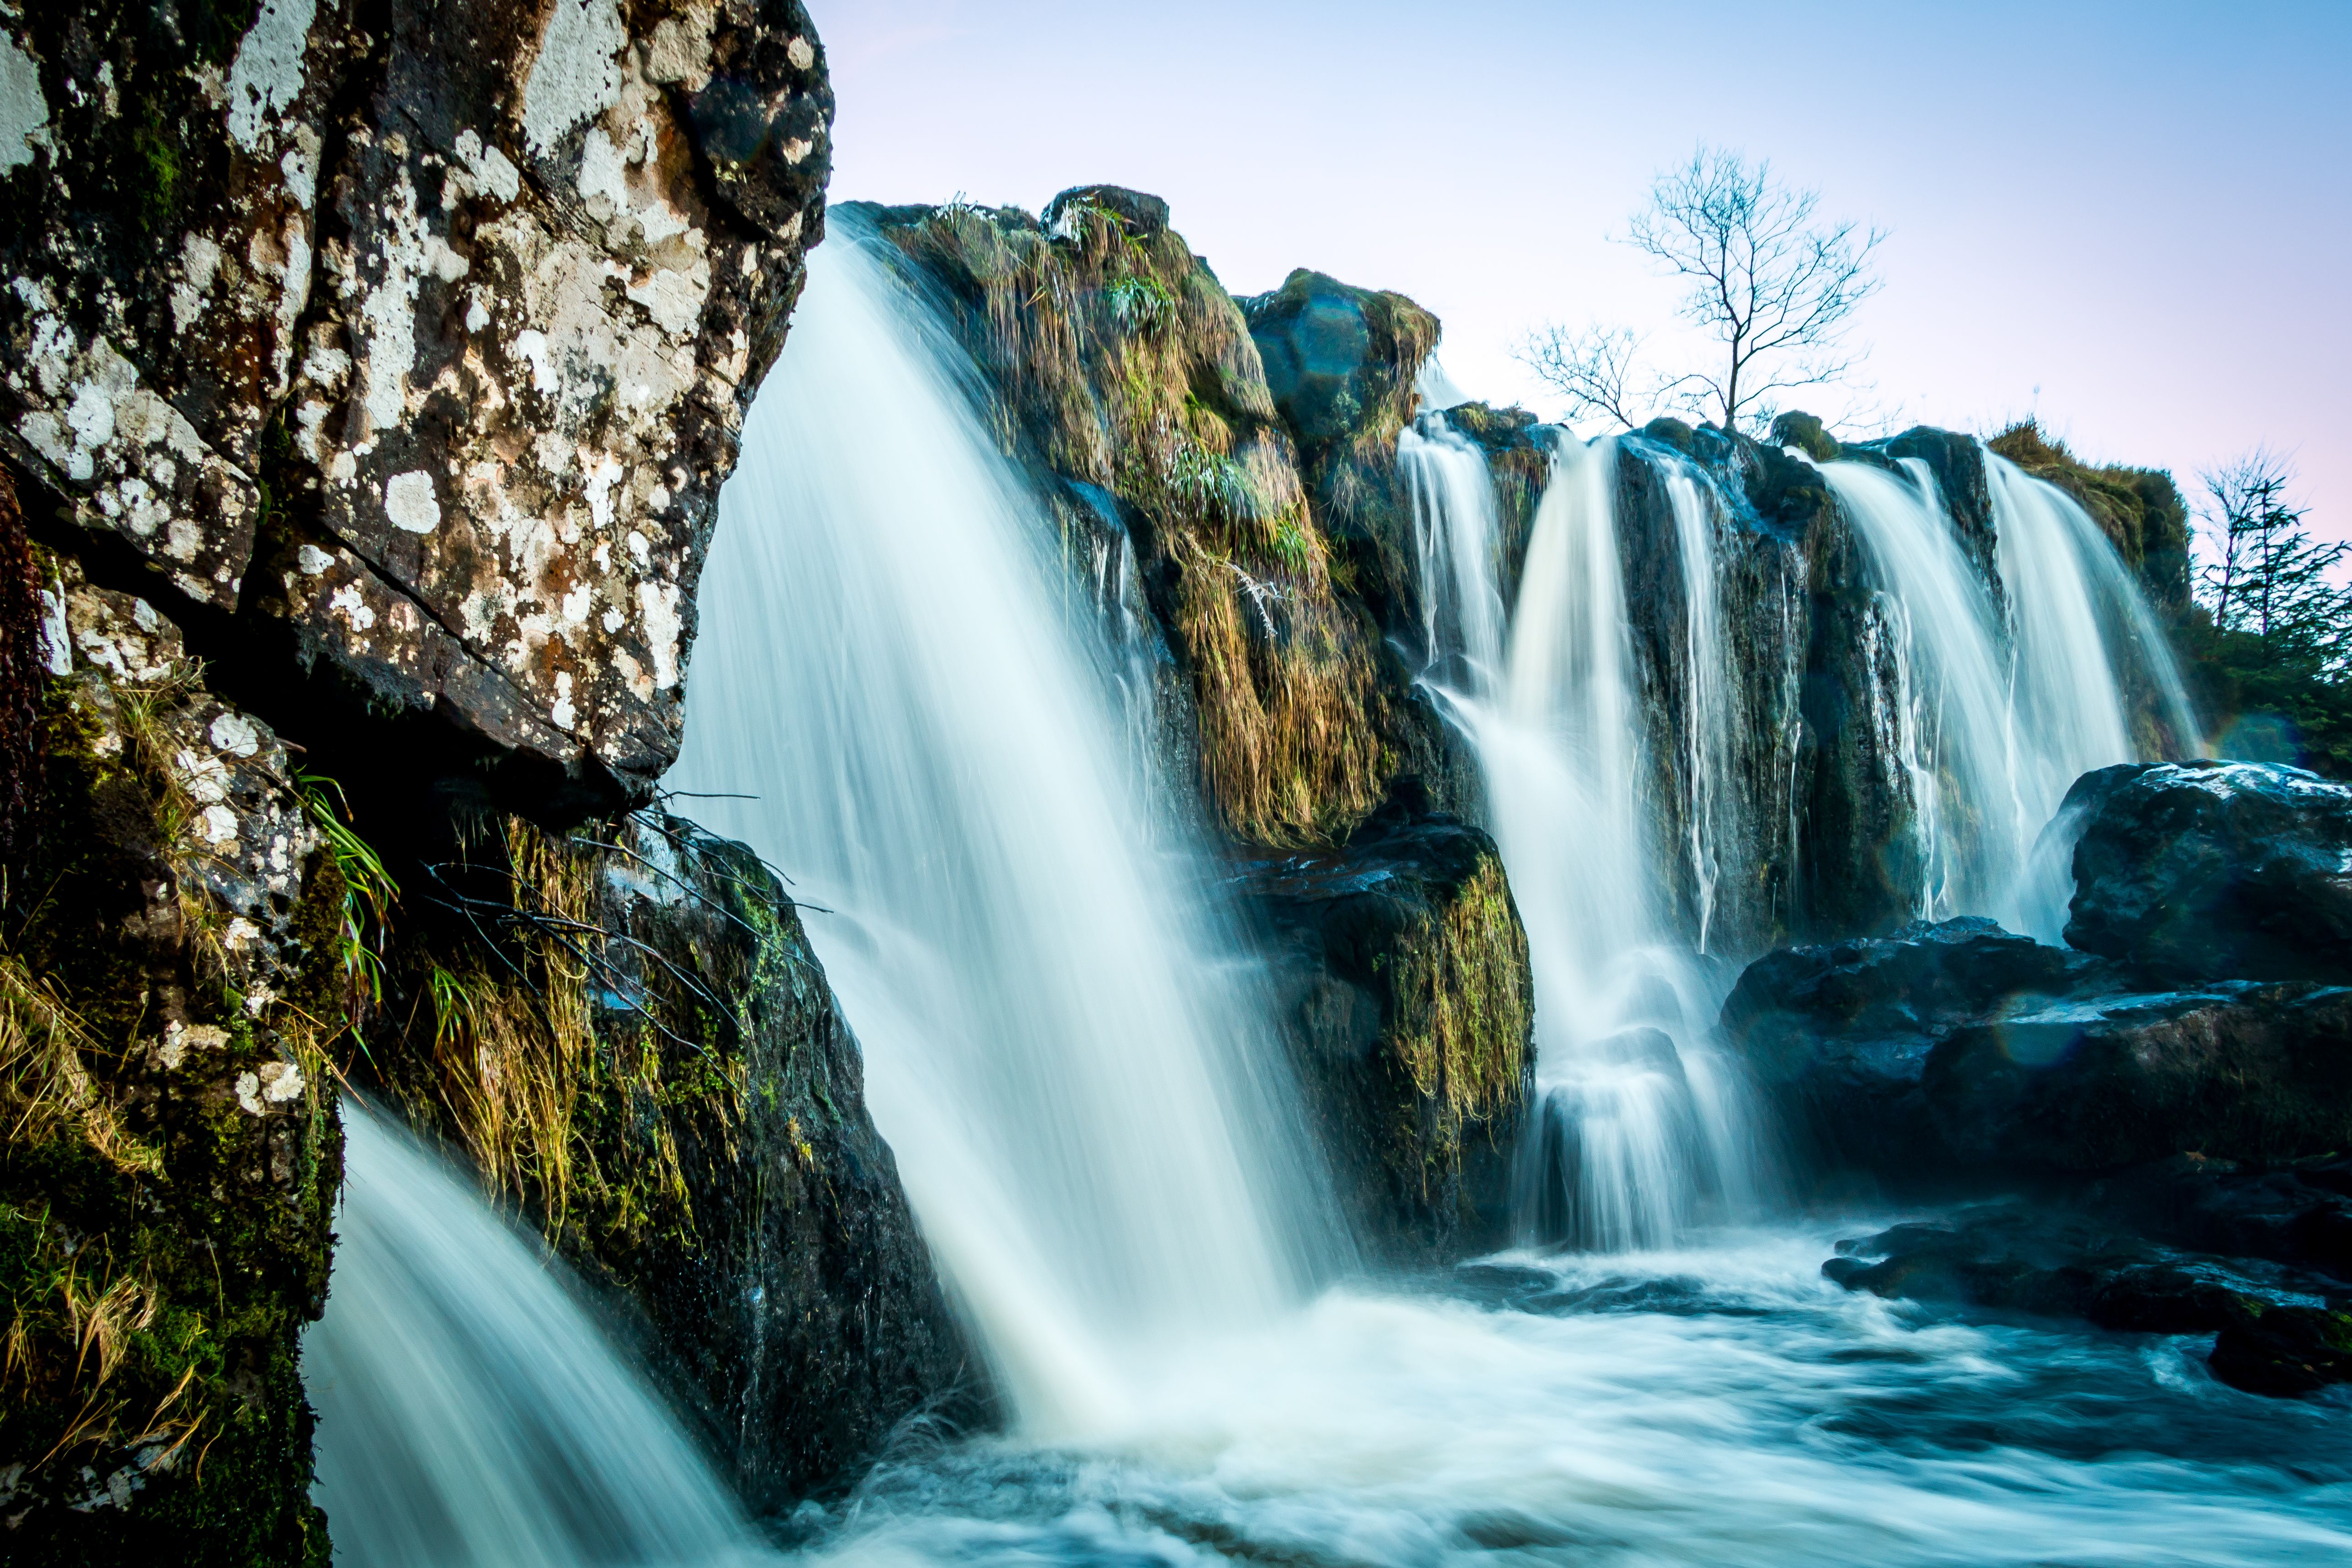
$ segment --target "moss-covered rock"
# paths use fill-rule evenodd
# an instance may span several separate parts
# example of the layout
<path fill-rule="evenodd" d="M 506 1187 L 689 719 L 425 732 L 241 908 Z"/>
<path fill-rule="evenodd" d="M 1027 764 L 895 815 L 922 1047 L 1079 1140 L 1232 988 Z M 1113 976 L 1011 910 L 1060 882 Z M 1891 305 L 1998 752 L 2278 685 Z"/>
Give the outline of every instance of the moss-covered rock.
<path fill-rule="evenodd" d="M 1188 753 L 1211 816 L 1233 837 L 1259 843 L 1314 842 L 1341 837 L 1376 805 L 1398 763 L 1392 724 L 1377 670 L 1379 636 L 1350 595 L 1346 568 L 1299 475 L 1297 446 L 1278 410 L 1244 312 L 1168 223 L 1164 203 L 1118 187 L 1086 187 L 1056 196 L 1043 224 L 1014 209 L 845 207 L 875 230 L 903 272 L 943 302 L 983 376 L 999 441 L 1034 473 L 1070 538 L 1098 539 L 1107 516 L 1134 552 L 1151 612 L 1185 680 L 1180 702 L 1195 731 Z"/>
<path fill-rule="evenodd" d="M 10 1317 L 5 1399 L 0 1401 L 0 1523 L 10 1562 L 72 1563 L 142 1560 L 247 1565 L 327 1561 L 323 1521 L 309 1500 L 310 1431 L 297 1370 L 298 1331 L 322 1304 L 341 1147 L 326 1052 L 352 1000 L 343 938 L 346 887 L 331 847 L 295 789 L 286 750 L 266 726 L 210 695 L 173 625 L 142 601 L 88 586 L 69 562 L 50 562 L 51 679 L 42 710 L 45 773 L 34 841 L 10 883 L 0 940 L 0 1094 L 12 1133 L 0 1157 L 0 1284 Z"/>
<path fill-rule="evenodd" d="M 2188 510 L 2170 475 L 2163 470 L 2121 465 L 2092 465 L 2074 457 L 2065 444 L 2042 431 L 2036 421 L 2029 418 L 1993 436 L 1986 445 L 2026 472 L 2060 487 L 2085 509 L 2136 574 L 2152 603 L 2168 616 L 2186 612 L 2189 600 L 2189 521 Z"/>
<path fill-rule="evenodd" d="M 885 1145 L 865 1111 L 859 1053 L 788 896 L 753 853 L 654 810 L 556 837 L 511 819 L 457 863 L 427 868 L 459 918 L 415 919 L 392 954 L 392 1005 L 369 1055 L 394 1097 L 467 1154 L 497 1197 L 525 1211 L 567 1258 L 627 1310 L 647 1360 L 755 1509 L 772 1510 L 851 1479 L 898 1423 L 920 1410 L 951 1419 L 988 1419 L 992 1402 L 945 1301 Z"/>
<path fill-rule="evenodd" d="M 1533 994 L 1526 939 L 1492 840 L 1457 820 L 1398 805 L 1384 808 L 1344 845 L 1330 850 L 1240 863 L 1234 885 L 1270 937 L 1271 980 L 1310 1119 L 1357 1236 L 1385 1260 L 1413 1265 L 1502 1245 L 1508 1236 L 1511 1159 L 1533 1086 Z"/>

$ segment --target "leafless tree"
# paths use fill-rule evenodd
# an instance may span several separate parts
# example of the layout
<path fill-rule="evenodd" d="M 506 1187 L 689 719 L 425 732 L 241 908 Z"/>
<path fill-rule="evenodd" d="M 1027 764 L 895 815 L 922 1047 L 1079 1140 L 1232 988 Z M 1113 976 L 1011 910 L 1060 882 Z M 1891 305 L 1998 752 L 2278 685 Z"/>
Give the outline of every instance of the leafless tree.
<path fill-rule="evenodd" d="M 1666 170 L 1654 180 L 1648 206 L 1633 216 L 1623 240 L 1690 283 L 1679 312 L 1718 342 L 1720 356 L 1711 367 L 1650 376 L 1649 398 L 1717 418 L 1726 428 L 1769 416 L 1774 394 L 1847 379 L 1861 357 L 1847 348 L 1846 334 L 1855 310 L 1881 287 L 1870 260 L 1886 236 L 1878 228 L 1820 219 L 1818 191 L 1790 187 L 1777 179 L 1768 160 L 1750 164 L 1741 153 L 1701 146 L 1685 164 Z M 1636 377 L 1632 333 L 1593 327 L 1581 333 L 1553 326 L 1528 335 L 1517 352 L 1535 373 L 1569 398 L 1575 411 L 1633 424 L 1628 386 Z"/>

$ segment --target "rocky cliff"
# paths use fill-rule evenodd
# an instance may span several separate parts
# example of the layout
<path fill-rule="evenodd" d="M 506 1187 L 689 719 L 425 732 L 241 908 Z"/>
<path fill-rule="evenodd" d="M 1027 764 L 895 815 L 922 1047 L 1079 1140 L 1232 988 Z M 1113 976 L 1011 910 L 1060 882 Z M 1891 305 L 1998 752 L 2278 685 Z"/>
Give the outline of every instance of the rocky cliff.
<path fill-rule="evenodd" d="M 0 1280 L 12 1319 L 0 1431 L 0 1521 L 11 1562 L 324 1563 L 331 1525 L 312 1504 L 298 1336 L 328 1291 L 341 1084 L 403 1103 L 625 1304 L 652 1363 L 732 1460 L 748 1500 L 770 1508 L 836 1480 L 911 1411 L 987 1412 L 883 1146 L 864 1114 L 856 1050 L 782 890 L 756 859 L 643 806 L 677 748 L 697 579 L 747 404 L 778 350 L 824 220 L 832 103 L 819 40 L 795 0 L 542 0 L 520 6 L 372 0 L 100 3 L 0 8 L 0 1081 L 13 1129 L 0 1167 Z"/>

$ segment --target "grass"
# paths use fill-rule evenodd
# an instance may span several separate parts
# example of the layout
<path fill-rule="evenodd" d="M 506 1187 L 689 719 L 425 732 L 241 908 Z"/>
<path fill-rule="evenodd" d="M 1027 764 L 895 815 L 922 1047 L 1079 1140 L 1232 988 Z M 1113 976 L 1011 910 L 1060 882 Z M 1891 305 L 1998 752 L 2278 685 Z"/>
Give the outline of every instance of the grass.
<path fill-rule="evenodd" d="M 1337 597 L 1325 541 L 1240 309 L 1172 231 L 1134 235 L 1109 211 L 1074 204 L 1048 234 L 1017 216 L 958 205 L 884 231 L 908 265 L 937 282 L 957 305 L 963 335 L 992 393 L 989 415 L 1002 448 L 1111 493 L 1141 519 L 1169 573 L 1163 618 L 1192 681 L 1202 733 L 1200 788 L 1212 811 L 1235 837 L 1276 844 L 1324 841 L 1344 834 L 1380 801 L 1387 779 L 1372 631 Z"/>
<path fill-rule="evenodd" d="M 1465 1121 L 1484 1121 L 1520 1103 L 1533 1012 L 1526 987 L 1529 966 L 1525 934 L 1513 911 L 1499 858 L 1489 853 L 1444 910 L 1404 949 L 1405 956 L 1391 972 L 1399 1053 L 1419 1094 L 1443 1102 L 1452 1115 Z"/>

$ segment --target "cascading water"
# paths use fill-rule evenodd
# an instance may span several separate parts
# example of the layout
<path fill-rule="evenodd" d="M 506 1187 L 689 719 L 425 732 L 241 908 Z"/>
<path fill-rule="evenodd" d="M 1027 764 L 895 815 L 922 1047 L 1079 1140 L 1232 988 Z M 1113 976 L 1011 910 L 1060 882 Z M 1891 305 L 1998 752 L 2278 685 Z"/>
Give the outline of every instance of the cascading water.
<path fill-rule="evenodd" d="M 2132 730 L 2126 679 L 2151 698 L 2160 718 L 2151 748 L 2197 749 L 2196 733 L 2177 668 L 2141 595 L 2109 542 L 2063 492 L 1987 452 L 2001 599 L 1999 605 L 1961 545 L 1927 467 L 1906 459 L 1902 476 L 1865 463 L 1831 462 L 1822 469 L 1879 574 L 1878 613 L 1892 644 L 1898 689 L 1889 728 L 1907 773 L 1922 869 L 1916 911 L 1923 919 L 1977 912 L 2045 941 L 2058 941 L 2072 890 L 2063 831 L 2044 834 L 2065 792 L 2083 773 L 2141 755 Z"/>
<path fill-rule="evenodd" d="M 358 1568 L 570 1568 L 581 1563 L 711 1565 L 747 1563 L 763 1555 L 735 1504 L 659 1402 L 624 1363 L 530 1245 L 489 1210 L 477 1193 L 406 1135 L 347 1096 L 343 1102 L 346 1173 L 328 1310 L 303 1342 L 304 1384 L 318 1418 L 316 1498 L 328 1513 L 338 1563 Z"/>
<path fill-rule="evenodd" d="M 1400 456 L 1413 500 L 1433 687 L 1477 753 L 1490 819 L 1528 932 L 1534 975 L 1543 1130 L 1528 1152 L 1520 1209 L 1535 1231 L 1607 1249 L 1664 1244 L 1713 1200 L 1733 1213 L 1752 1205 L 1759 1164 L 1737 1078 L 1706 1043 L 1717 997 L 1666 928 L 1651 868 L 1656 837 L 1643 810 L 1643 728 L 1631 678 L 1626 611 L 1614 525 L 1614 443 L 1587 447 L 1562 437 L 1537 516 L 1505 649 L 1491 477 L 1478 450 L 1433 414 L 1401 438 Z M 1714 670 L 1721 658 L 1709 616 L 1694 624 L 1695 652 Z M 1711 769 L 1720 753 L 1711 737 L 1698 738 L 1697 752 Z M 1690 574 L 1711 595 L 1712 572 Z M 1720 722 L 1720 703 L 1700 723 Z"/>
<path fill-rule="evenodd" d="M 1136 1365 L 1170 1338 L 1260 1321 L 1339 1256 L 1338 1226 L 1286 1107 L 1255 993 L 1192 890 L 1207 880 L 1182 845 L 1155 853 L 1135 769 L 1097 662 L 1055 605 L 1037 503 L 989 440 L 944 330 L 852 238 L 816 251 L 787 351 L 754 405 L 703 582 L 685 750 L 669 784 L 709 795 L 698 815 L 779 865 L 812 910 L 810 933 L 866 1052 L 868 1096 L 929 1240 L 1031 1431 L 1083 1431 L 1117 1419 Z"/>

